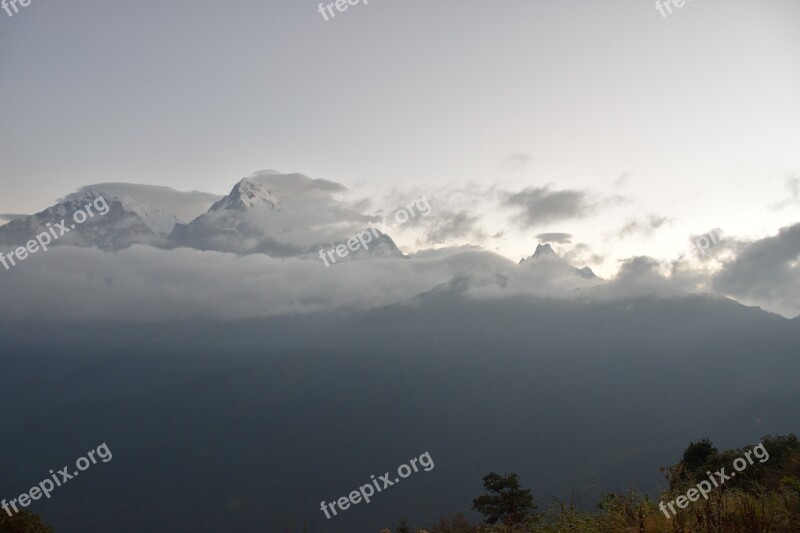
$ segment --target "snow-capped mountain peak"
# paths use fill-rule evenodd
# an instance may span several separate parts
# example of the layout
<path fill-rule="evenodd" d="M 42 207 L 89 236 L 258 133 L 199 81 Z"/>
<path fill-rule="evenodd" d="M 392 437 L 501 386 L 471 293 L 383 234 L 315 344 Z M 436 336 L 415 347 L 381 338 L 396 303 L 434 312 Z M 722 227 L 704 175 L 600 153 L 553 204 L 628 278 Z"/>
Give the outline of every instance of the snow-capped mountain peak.
<path fill-rule="evenodd" d="M 592 270 L 588 266 L 581 268 L 574 267 L 565 260 L 558 256 L 549 243 L 543 244 L 538 244 L 536 249 L 533 255 L 527 258 L 523 258 L 519 264 L 528 266 L 530 268 L 555 268 L 564 270 L 585 279 L 598 279 Z"/>
<path fill-rule="evenodd" d="M 177 222 L 174 216 L 158 208 L 138 203 L 126 197 L 114 196 L 92 190 L 87 190 L 67 196 L 54 205 L 34 215 L 17 218 L 0 228 L 0 245 L 23 245 L 37 234 L 47 230 L 48 224 L 54 225 L 64 219 L 70 220 L 75 212 L 82 211 L 92 213 L 85 222 L 74 227 L 72 231 L 52 245 L 65 244 L 86 247 L 95 247 L 106 250 L 117 250 L 136 244 L 159 244 L 171 232 Z"/>
<path fill-rule="evenodd" d="M 216 202 L 209 210 L 213 212 L 228 210 L 236 210 L 241 211 L 257 207 L 266 207 L 273 210 L 282 210 L 282 205 L 278 199 L 263 185 L 248 178 L 244 178 L 235 185 L 229 195 Z"/>
<path fill-rule="evenodd" d="M 549 243 L 543 244 L 538 244 L 536 249 L 531 259 L 536 260 L 541 259 L 545 257 L 558 257 L 554 251 Z"/>

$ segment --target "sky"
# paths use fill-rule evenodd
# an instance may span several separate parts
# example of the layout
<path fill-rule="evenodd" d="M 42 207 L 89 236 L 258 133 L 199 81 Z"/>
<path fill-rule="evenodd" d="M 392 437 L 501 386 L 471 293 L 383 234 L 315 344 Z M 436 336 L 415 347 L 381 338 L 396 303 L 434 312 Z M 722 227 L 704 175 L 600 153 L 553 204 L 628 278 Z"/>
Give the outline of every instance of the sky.
<path fill-rule="evenodd" d="M 34 0 L 8 17 L 0 2 L 0 388 L 6 407 L 0 434 L 0 498 L 20 493 L 41 472 L 104 441 L 112 445 L 115 467 L 42 504 L 42 516 L 57 529 L 138 531 L 201 529 L 248 530 L 287 517 L 322 516 L 316 503 L 429 449 L 438 463 L 434 473 L 342 517 L 325 531 L 376 531 L 396 523 L 406 508 L 421 519 L 468 509 L 486 471 L 519 472 L 542 506 L 557 494 L 572 499 L 583 487 L 624 488 L 663 481 L 657 466 L 677 462 L 684 443 L 708 435 L 721 449 L 796 428 L 800 330 L 800 4 L 799 0 L 692 0 L 663 17 L 655 0 L 362 0 L 326 21 L 316 0 Z M 403 253 L 381 240 L 366 251 L 348 244 L 369 226 L 381 226 Z M 97 207 L 98 215 L 66 231 L 80 204 Z M 430 207 L 401 224 L 391 218 L 411 205 Z M 98 194 L 111 194 L 104 214 L 99 213 Z M 64 201 L 41 217 L 16 218 L 43 210 Z M 692 243 L 713 239 L 703 254 Z"/>
<path fill-rule="evenodd" d="M 716 229 L 741 239 L 763 239 L 798 221 L 800 165 L 800 4 L 793 0 L 747 1 L 695 0 L 663 18 L 651 1 L 588 2 L 372 1 L 358 4 L 326 22 L 312 1 L 216 3 L 203 0 L 150 3 L 35 0 L 10 18 L 0 11 L 0 90 L 3 119 L 0 123 L 0 213 L 32 213 L 83 185 L 101 182 L 125 182 L 226 194 L 238 179 L 261 169 L 297 172 L 342 183 L 380 208 L 390 200 L 427 193 L 442 199 L 439 208 L 471 227 L 442 244 L 477 244 L 515 260 L 531 254 L 541 234 L 565 233 L 592 247 L 585 259 L 599 274 L 613 274 L 623 259 L 640 254 L 669 259 L 691 253 L 690 237 Z M 417 235 L 399 235 L 398 242 L 406 251 L 422 247 Z M 548 217 L 538 212 L 542 200 L 562 206 Z"/>

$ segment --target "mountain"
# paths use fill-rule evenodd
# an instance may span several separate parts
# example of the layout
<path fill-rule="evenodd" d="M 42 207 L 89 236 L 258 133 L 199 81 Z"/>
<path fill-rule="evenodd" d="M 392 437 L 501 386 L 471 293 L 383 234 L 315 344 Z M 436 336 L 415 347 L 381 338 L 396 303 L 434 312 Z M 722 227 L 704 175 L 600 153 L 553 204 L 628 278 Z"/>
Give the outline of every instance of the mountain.
<path fill-rule="evenodd" d="M 708 436 L 720 449 L 758 440 L 764 435 L 796 432 L 800 413 L 797 347 L 800 337 L 797 323 L 730 301 L 698 295 L 678 298 L 638 298 L 589 304 L 549 299 L 475 299 L 454 288 L 417 301 L 364 312 L 327 313 L 237 321 L 82 322 L 0 321 L 0 404 L 8 414 L 0 428 L 0 493 L 14 495 L 30 485 L 32 473 L 59 466 L 105 441 L 115 455 L 111 462 L 93 465 L 77 490 L 64 490 L 34 506 L 59 531 L 107 532 L 176 531 L 284 531 L 281 521 L 308 524 L 307 531 L 335 533 L 371 532 L 402 513 L 418 524 L 428 523 L 446 512 L 456 512 L 482 492 L 481 477 L 491 471 L 516 472 L 536 494 L 578 499 L 589 509 L 603 492 L 637 490 L 654 495 L 664 481 L 656 466 L 674 464 L 689 441 Z M 427 450 L 437 464 L 431 472 L 419 471 L 371 501 L 327 521 L 318 502 L 336 498 Z"/>
<path fill-rule="evenodd" d="M 243 211 L 250 209 L 262 207 L 274 210 L 281 210 L 282 207 L 279 201 L 265 186 L 245 178 L 235 185 L 231 192 L 228 196 L 224 197 L 212 205 L 209 212 L 217 212 L 230 210 Z"/>
<path fill-rule="evenodd" d="M 214 201 L 207 210 L 187 224 L 181 223 L 176 216 L 153 204 L 135 200 L 128 196 L 112 194 L 92 188 L 84 188 L 66 197 L 50 208 L 31 216 L 20 215 L 0 227 L 0 246 L 24 246 L 37 235 L 64 221 L 67 231 L 52 244 L 94 247 L 107 251 L 121 250 L 135 244 L 142 244 L 165 248 L 186 247 L 201 250 L 212 250 L 241 254 L 262 253 L 275 257 L 311 257 L 319 255 L 319 249 L 330 250 L 365 232 L 372 233 L 369 246 L 350 251 L 345 260 L 385 257 L 405 257 L 390 236 L 371 226 L 374 219 L 328 197 L 347 189 L 301 176 L 269 174 L 240 180 L 227 195 Z M 178 200 L 183 212 L 189 212 L 213 196 L 202 193 L 182 193 L 170 189 L 122 184 L 104 184 L 105 190 L 133 191 L 138 197 L 152 200 L 160 205 L 171 205 L 168 200 Z M 74 214 L 88 205 L 93 216 L 72 228 Z M 288 205 L 281 201 L 266 184 L 271 179 L 286 196 Z"/>
<path fill-rule="evenodd" d="M 2 213 L 4 214 L 0 214 L 0 224 L 4 224 L 18 218 L 23 218 L 29 215 L 22 214 Z"/>
<path fill-rule="evenodd" d="M 188 222 L 207 212 L 210 206 L 220 199 L 221 195 L 213 194 L 197 191 L 181 191 L 165 186 L 115 182 L 103 182 L 80 187 L 77 192 L 82 193 L 90 190 L 96 193 L 104 193 L 112 197 L 122 197 L 131 199 L 138 203 L 155 207 L 175 215 L 180 222 Z"/>
<path fill-rule="evenodd" d="M 368 250 L 359 250 L 353 254 L 359 258 L 368 258 L 405 257 L 391 237 L 387 234 L 375 228 L 368 228 L 368 232 L 374 230 L 378 236 L 369 246 Z"/>
<path fill-rule="evenodd" d="M 286 220 L 280 214 L 285 212 L 281 203 L 265 186 L 246 178 L 238 182 L 227 196 L 214 203 L 208 211 L 188 224 L 177 224 L 168 238 L 173 245 L 205 250 L 213 250 L 243 254 L 250 253 L 264 253 L 278 257 L 298 255 L 303 250 L 297 250 L 290 241 L 280 237 L 291 232 Z"/>
<path fill-rule="evenodd" d="M 534 253 L 531 257 L 532 260 L 539 260 L 543 258 L 550 257 L 558 257 L 554 251 L 549 243 L 543 244 L 538 244 L 536 249 Z"/>
<path fill-rule="evenodd" d="M 350 251 L 347 256 L 343 259 L 336 257 L 336 261 L 383 258 L 406 258 L 391 237 L 373 226 L 363 231 L 360 235 L 370 234 L 371 240 L 367 242 L 366 247 L 359 244 L 355 251 Z M 343 241 L 335 244 L 332 243 L 321 248 L 324 250 L 332 250 L 341 245 L 347 246 L 347 241 Z"/>
<path fill-rule="evenodd" d="M 566 261 L 558 256 L 549 243 L 538 244 L 532 256 L 522 259 L 519 264 L 534 268 L 545 266 L 552 269 L 559 269 L 589 280 L 599 279 L 594 273 L 590 267 L 577 268 L 571 265 Z"/>
<path fill-rule="evenodd" d="M 158 245 L 164 243 L 167 235 L 171 232 L 177 222 L 174 216 L 158 208 L 142 204 L 125 197 L 116 197 L 88 190 L 67 197 L 57 204 L 34 215 L 19 217 L 0 227 L 0 245 L 23 246 L 38 234 L 48 231 L 48 224 L 53 228 L 63 220 L 69 232 L 52 241 L 51 246 L 68 244 L 83 247 L 95 247 L 107 251 L 123 249 L 134 244 Z M 74 223 L 73 216 L 78 211 L 94 214 L 80 224 Z"/>
<path fill-rule="evenodd" d="M 357 218 L 342 220 L 335 218 L 346 210 L 337 207 L 333 209 L 314 203 L 319 197 L 312 196 L 317 192 L 295 192 L 290 206 L 283 203 L 262 180 L 244 178 L 235 185 L 229 194 L 212 205 L 208 212 L 198 217 L 189 224 L 177 224 L 169 237 L 171 245 L 206 250 L 214 250 L 241 254 L 262 253 L 275 257 L 296 257 L 317 256 L 320 249 L 329 250 L 347 242 L 361 232 L 368 231 L 368 218 L 363 217 L 365 225 L 361 226 Z M 366 249 L 361 247 L 349 253 L 346 259 L 373 257 L 403 256 L 391 237 L 375 229 L 373 241 Z"/>

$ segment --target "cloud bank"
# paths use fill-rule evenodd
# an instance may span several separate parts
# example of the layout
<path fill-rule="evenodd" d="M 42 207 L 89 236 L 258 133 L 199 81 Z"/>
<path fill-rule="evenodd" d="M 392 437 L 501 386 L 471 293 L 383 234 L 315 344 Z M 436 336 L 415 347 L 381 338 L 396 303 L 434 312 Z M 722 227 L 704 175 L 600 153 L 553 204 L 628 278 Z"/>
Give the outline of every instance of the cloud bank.
<path fill-rule="evenodd" d="M 681 262 L 660 262 L 650 257 L 637 257 L 624 261 L 613 280 L 583 279 L 567 261 L 554 257 L 517 264 L 494 253 L 467 247 L 417 253 L 411 257 L 344 262 L 327 269 L 320 261 L 307 258 L 274 258 L 260 254 L 241 256 L 231 253 L 185 249 L 165 250 L 139 245 L 112 254 L 91 248 L 61 247 L 29 259 L 22 267 L 0 273 L 0 291 L 8 304 L 0 307 L 0 319 L 37 318 L 75 320 L 149 321 L 195 319 L 236 320 L 298 314 L 362 311 L 400 304 L 413 304 L 414 299 L 436 290 L 456 290 L 477 299 L 527 297 L 569 299 L 583 302 L 618 300 L 645 295 L 677 297 L 707 289 L 712 282 L 717 292 L 791 316 L 800 314 L 800 223 L 775 236 L 750 244 L 739 257 L 714 275 Z"/>

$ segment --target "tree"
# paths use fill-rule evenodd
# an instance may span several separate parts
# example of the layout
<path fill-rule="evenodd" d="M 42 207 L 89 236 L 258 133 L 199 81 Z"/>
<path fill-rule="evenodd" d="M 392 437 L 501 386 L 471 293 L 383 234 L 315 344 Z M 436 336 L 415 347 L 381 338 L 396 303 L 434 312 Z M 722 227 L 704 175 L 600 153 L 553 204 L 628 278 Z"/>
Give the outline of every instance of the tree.
<path fill-rule="evenodd" d="M 703 469 L 711 458 L 715 456 L 719 453 L 718 449 L 706 438 L 696 442 L 691 442 L 683 454 L 682 461 L 685 466 L 689 471 L 694 472 Z"/>
<path fill-rule="evenodd" d="M 38 516 L 26 510 L 21 510 L 9 517 L 6 511 L 0 510 L 0 532 L 5 533 L 53 533 L 53 530 L 46 525 L 42 521 Z"/>
<path fill-rule="evenodd" d="M 404 518 L 400 520 L 400 523 L 397 529 L 396 528 L 396 533 L 411 533 L 407 520 Z"/>
<path fill-rule="evenodd" d="M 713 445 L 709 439 L 704 438 L 696 442 L 690 442 L 683 454 L 681 462 L 677 465 L 673 477 L 670 481 L 670 485 L 673 489 L 684 486 L 687 483 L 693 483 L 698 480 L 707 477 L 705 473 L 708 469 L 717 470 L 712 468 L 712 464 L 718 462 L 720 458 L 719 450 Z"/>
<path fill-rule="evenodd" d="M 473 500 L 473 509 L 478 511 L 486 517 L 486 522 L 493 525 L 500 521 L 507 525 L 512 527 L 516 524 L 524 522 L 536 508 L 530 490 L 520 488 L 518 475 L 513 473 L 501 476 L 493 472 L 483 478 L 483 486 L 489 492 Z"/>

